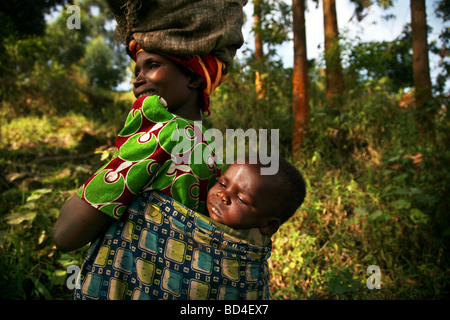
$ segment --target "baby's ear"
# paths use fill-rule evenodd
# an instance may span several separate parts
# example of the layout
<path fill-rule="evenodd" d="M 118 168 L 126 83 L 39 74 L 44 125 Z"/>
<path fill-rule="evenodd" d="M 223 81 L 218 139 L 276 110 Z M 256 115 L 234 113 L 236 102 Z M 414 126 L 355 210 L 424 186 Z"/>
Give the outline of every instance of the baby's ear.
<path fill-rule="evenodd" d="M 280 218 L 276 217 L 270 217 L 265 219 L 265 225 L 259 228 L 260 232 L 264 235 L 271 236 L 278 231 L 279 226 L 280 228 L 281 222 Z"/>

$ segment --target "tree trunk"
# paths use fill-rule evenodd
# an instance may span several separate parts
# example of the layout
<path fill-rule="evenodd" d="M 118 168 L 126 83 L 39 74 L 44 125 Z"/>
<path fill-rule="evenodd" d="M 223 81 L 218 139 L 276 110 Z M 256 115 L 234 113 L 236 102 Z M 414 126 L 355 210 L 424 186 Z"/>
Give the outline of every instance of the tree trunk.
<path fill-rule="evenodd" d="M 253 0 L 254 12 L 253 17 L 254 21 L 255 39 L 255 51 L 254 58 L 258 60 L 262 60 L 264 56 L 263 51 L 263 44 L 261 34 L 261 7 L 260 0 Z"/>
<path fill-rule="evenodd" d="M 254 55 L 255 59 L 259 62 L 258 64 L 258 68 L 261 68 L 263 61 L 264 56 L 263 47 L 263 43 L 261 35 L 261 5 L 260 0 L 253 0 L 254 12 L 253 16 L 254 22 L 255 46 L 255 51 Z M 256 93 L 258 94 L 258 98 L 263 98 L 265 93 L 265 85 L 260 71 L 258 69 L 255 73 L 255 81 Z"/>
<path fill-rule="evenodd" d="M 293 16 L 294 50 L 293 81 L 293 99 L 292 112 L 294 124 L 293 123 L 292 142 L 292 153 L 294 158 L 298 156 L 302 144 L 308 132 L 309 118 L 309 102 L 308 69 L 305 20 L 305 0 L 293 0 L 292 4 Z"/>
<path fill-rule="evenodd" d="M 425 0 L 411 0 L 411 20 L 412 38 L 413 60 L 413 73 L 415 90 L 416 106 L 420 111 L 427 102 L 431 100 L 432 96 L 431 87 L 431 83 L 429 65 L 427 35 L 427 28 Z"/>
<path fill-rule="evenodd" d="M 324 29 L 325 41 L 326 78 L 327 97 L 330 98 L 332 103 L 337 98 L 341 97 L 345 89 L 340 56 L 339 40 L 339 36 L 335 0 L 323 0 Z"/>

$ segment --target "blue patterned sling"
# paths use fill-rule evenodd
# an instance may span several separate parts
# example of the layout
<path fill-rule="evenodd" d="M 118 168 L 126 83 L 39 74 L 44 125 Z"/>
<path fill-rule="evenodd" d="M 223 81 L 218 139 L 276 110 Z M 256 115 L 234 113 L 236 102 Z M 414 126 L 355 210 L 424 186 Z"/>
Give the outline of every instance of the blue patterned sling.
<path fill-rule="evenodd" d="M 87 299 L 154 300 L 158 299 L 169 300 L 176 299 L 215 300 L 268 299 L 269 295 L 268 283 L 269 273 L 267 260 L 270 256 L 272 244 L 270 238 L 261 234 L 258 229 L 232 229 L 184 206 L 160 192 L 152 191 L 140 194 L 130 205 L 121 220 L 113 223 L 103 236 L 93 243 L 81 269 L 80 288 L 75 290 L 75 299 Z"/>

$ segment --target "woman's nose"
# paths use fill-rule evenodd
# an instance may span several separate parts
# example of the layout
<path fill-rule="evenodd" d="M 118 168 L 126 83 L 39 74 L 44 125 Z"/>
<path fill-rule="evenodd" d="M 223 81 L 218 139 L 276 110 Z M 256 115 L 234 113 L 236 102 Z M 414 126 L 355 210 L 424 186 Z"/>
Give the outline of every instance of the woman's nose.
<path fill-rule="evenodd" d="M 136 88 L 143 84 L 144 82 L 145 84 L 145 80 L 143 75 L 142 77 L 142 73 L 139 73 L 135 78 L 134 82 L 133 83 L 134 87 Z"/>

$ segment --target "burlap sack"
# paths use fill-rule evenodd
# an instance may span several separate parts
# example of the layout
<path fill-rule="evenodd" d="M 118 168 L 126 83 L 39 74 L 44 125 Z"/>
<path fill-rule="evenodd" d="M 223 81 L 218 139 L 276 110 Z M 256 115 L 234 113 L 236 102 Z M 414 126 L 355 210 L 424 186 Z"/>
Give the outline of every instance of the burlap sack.
<path fill-rule="evenodd" d="M 106 0 L 116 17 L 118 24 L 118 30 L 126 42 L 134 38 L 144 50 L 160 52 L 177 55 L 189 55 L 213 53 L 226 64 L 230 63 L 234 57 L 237 49 L 243 44 L 243 37 L 241 29 L 244 21 L 243 7 L 248 0 L 110 0 Z"/>

